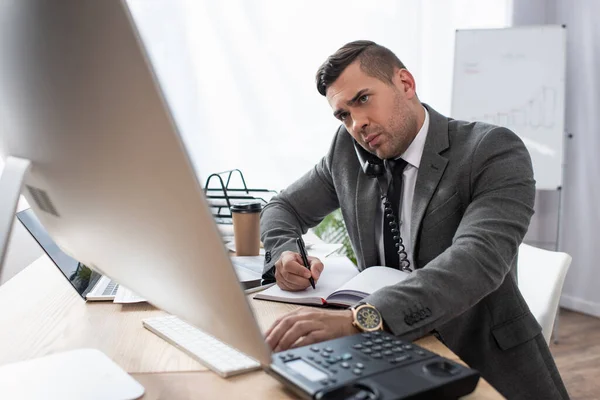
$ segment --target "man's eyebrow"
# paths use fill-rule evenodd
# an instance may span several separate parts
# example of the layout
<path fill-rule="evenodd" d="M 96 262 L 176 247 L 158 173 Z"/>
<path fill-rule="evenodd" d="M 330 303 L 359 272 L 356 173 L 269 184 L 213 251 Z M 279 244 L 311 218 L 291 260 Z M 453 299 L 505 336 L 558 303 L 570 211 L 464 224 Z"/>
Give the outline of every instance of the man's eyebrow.
<path fill-rule="evenodd" d="M 370 89 L 366 88 L 357 92 L 354 97 L 345 103 L 349 106 L 351 106 Z M 344 109 L 339 109 L 334 112 L 334 117 L 339 119 L 339 115 L 345 111 Z"/>
<path fill-rule="evenodd" d="M 352 106 L 363 94 L 369 90 L 370 89 L 364 88 L 366 89 L 362 89 L 356 93 L 354 97 L 347 102 L 348 107 L 349 106 Z"/>
<path fill-rule="evenodd" d="M 346 111 L 343 109 L 337 109 L 333 114 L 333 116 L 337 119 L 339 119 L 340 114 L 341 114 Z"/>

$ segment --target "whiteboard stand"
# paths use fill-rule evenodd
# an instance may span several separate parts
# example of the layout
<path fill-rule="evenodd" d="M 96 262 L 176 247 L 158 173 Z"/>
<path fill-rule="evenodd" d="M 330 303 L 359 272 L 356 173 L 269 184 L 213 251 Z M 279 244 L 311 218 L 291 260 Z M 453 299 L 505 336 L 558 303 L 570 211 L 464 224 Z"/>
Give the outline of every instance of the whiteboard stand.
<path fill-rule="evenodd" d="M 564 210 L 563 203 L 563 186 L 560 186 L 556 189 L 559 191 L 558 200 L 557 222 L 557 226 L 555 246 L 555 251 L 560 251 L 561 233 L 562 222 Z M 560 306 L 558 306 L 556 314 L 553 329 L 551 337 L 554 344 L 559 344 L 559 339 L 558 331 L 559 327 Z M 566 155 L 567 153 L 566 148 L 567 148 L 566 144 L 568 140 L 573 138 L 573 134 L 565 132 L 564 138 L 565 144 L 563 147 L 563 154 L 562 177 L 563 183 L 566 175 Z"/>
<path fill-rule="evenodd" d="M 558 194 L 558 198 L 557 219 L 557 226 L 555 244 L 555 251 L 559 251 L 560 231 L 561 227 L 562 213 L 562 201 L 563 193 L 562 186 L 557 187 Z"/>
<path fill-rule="evenodd" d="M 555 246 L 555 251 L 559 251 L 559 247 L 560 233 L 562 217 L 562 201 L 563 193 L 562 186 L 557 188 L 558 192 L 558 203 L 557 222 L 557 226 Z M 560 310 L 560 306 L 557 308 L 553 327 L 551 335 L 551 338 L 554 344 L 559 344 L 559 337 L 558 333 L 559 325 Z"/>

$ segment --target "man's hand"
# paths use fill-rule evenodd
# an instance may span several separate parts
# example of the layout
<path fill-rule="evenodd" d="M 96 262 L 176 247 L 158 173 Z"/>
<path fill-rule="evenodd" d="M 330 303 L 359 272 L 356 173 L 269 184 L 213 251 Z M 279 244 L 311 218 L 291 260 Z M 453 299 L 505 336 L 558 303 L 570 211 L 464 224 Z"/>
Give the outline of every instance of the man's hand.
<path fill-rule="evenodd" d="M 308 256 L 310 267 L 310 272 L 303 264 L 300 254 L 289 251 L 285 251 L 280 258 L 275 264 L 275 277 L 277 284 L 281 289 L 289 291 L 300 291 L 305 289 L 310 286 L 309 278 L 312 276 L 316 284 L 324 268 L 322 262 L 317 258 Z"/>
<path fill-rule="evenodd" d="M 334 311 L 330 310 L 317 310 L 310 308 L 302 308 L 287 315 L 275 321 L 271 328 L 266 333 L 266 342 L 274 352 L 283 351 L 293 347 L 298 347 L 335 338 L 359 333 L 359 330 L 353 326 L 353 315 L 351 310 Z"/>

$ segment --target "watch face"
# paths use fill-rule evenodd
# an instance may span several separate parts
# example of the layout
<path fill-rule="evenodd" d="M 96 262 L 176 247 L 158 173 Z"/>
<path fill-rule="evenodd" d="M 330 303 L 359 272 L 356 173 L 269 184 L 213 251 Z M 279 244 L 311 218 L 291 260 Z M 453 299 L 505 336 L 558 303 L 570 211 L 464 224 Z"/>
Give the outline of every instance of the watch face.
<path fill-rule="evenodd" d="M 380 325 L 381 321 L 381 317 L 378 311 L 372 307 L 361 307 L 357 312 L 357 322 L 363 329 L 368 330 L 376 329 Z"/>

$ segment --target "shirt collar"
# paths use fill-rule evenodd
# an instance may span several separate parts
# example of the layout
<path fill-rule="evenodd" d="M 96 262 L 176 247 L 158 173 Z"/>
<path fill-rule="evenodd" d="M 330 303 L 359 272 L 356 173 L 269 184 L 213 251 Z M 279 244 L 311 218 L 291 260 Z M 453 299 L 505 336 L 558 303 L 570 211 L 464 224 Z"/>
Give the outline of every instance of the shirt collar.
<path fill-rule="evenodd" d="M 418 169 L 420 164 L 427 136 L 429 127 L 429 114 L 426 108 L 423 107 L 425 114 L 425 118 L 422 126 L 410 145 L 404 153 L 399 157 L 405 160 L 409 164 L 414 167 Z"/>

